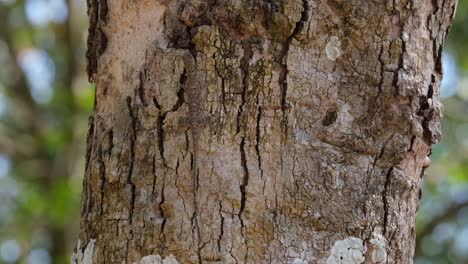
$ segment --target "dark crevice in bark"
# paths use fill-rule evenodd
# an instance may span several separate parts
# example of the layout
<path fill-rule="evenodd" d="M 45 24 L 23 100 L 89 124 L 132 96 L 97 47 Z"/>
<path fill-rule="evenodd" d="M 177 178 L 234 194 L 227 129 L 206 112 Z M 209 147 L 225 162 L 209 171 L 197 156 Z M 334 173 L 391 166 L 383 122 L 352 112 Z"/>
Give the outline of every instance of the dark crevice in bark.
<path fill-rule="evenodd" d="M 240 147 L 241 163 L 244 173 L 244 174 L 241 185 L 240 186 L 241 196 L 241 200 L 240 209 L 238 215 L 243 229 L 244 225 L 242 215 L 244 211 L 246 203 L 246 188 L 248 184 L 249 180 L 249 172 L 247 164 L 245 149 L 245 138 L 242 138 L 241 142 L 240 143 Z"/>
<path fill-rule="evenodd" d="M 90 18 L 90 25 L 88 30 L 87 49 L 86 56 L 87 62 L 87 66 L 86 68 L 88 76 L 89 81 L 92 82 L 94 77 L 93 77 L 97 72 L 97 67 L 99 58 L 104 52 L 107 46 L 107 38 L 101 28 L 106 23 L 108 19 L 107 12 L 107 0 L 88 0 L 87 3 L 88 10 L 88 14 Z"/>
<path fill-rule="evenodd" d="M 195 191 L 196 193 L 199 189 L 200 184 L 199 183 L 199 170 L 200 169 L 196 168 L 195 179 Z"/>
<path fill-rule="evenodd" d="M 164 165 L 167 166 L 164 154 L 165 150 L 164 149 L 164 124 L 166 117 L 169 112 L 174 112 L 178 111 L 181 106 L 185 103 L 185 97 L 184 95 L 185 91 L 185 87 L 187 79 L 187 73 L 185 68 L 180 76 L 179 83 L 180 87 L 177 93 L 177 100 L 170 111 L 163 112 L 159 114 L 157 125 L 158 145 L 159 152 Z M 153 97 L 153 103 L 157 109 L 161 111 L 161 106 L 158 101 L 156 97 Z"/>
<path fill-rule="evenodd" d="M 244 54 L 241 60 L 241 68 L 243 72 L 242 90 L 241 99 L 241 104 L 239 107 L 236 120 L 236 134 L 241 133 L 241 126 L 245 131 L 245 127 L 243 127 L 243 120 L 244 107 L 246 106 L 248 86 L 249 70 L 249 61 L 253 53 L 251 48 L 249 44 L 244 44 L 243 46 Z M 240 150 L 241 165 L 243 168 L 244 174 L 240 186 L 241 198 L 240 203 L 240 207 L 238 215 L 241 225 L 242 232 L 241 233 L 244 237 L 244 222 L 242 216 L 243 212 L 245 208 L 246 200 L 246 188 L 248 184 L 249 178 L 249 172 L 247 166 L 245 151 L 245 135 L 242 135 L 241 141 L 239 146 Z"/>
<path fill-rule="evenodd" d="M 423 95 L 419 97 L 419 112 L 418 110 L 417 115 L 421 116 L 425 116 L 425 111 L 429 109 L 430 109 L 430 105 L 427 96 Z"/>
<path fill-rule="evenodd" d="M 195 207 L 194 209 L 195 209 L 190 219 L 194 238 L 197 242 L 197 249 L 196 247 L 197 253 L 198 263 L 202 263 L 201 251 L 202 247 L 200 244 L 201 238 L 201 234 L 197 218 L 198 213 L 197 210 L 196 206 Z M 196 202 L 195 200 L 195 204 L 196 205 Z M 195 191 L 194 194 L 195 196 Z"/>
<path fill-rule="evenodd" d="M 262 110 L 261 106 L 258 106 L 256 121 L 256 142 L 255 147 L 257 158 L 259 168 L 260 172 L 261 179 L 263 179 L 263 175 L 264 173 L 262 167 L 262 162 L 260 148 L 260 143 L 261 139 L 260 134 L 261 134 L 260 127 L 260 123 L 262 116 Z M 258 95 L 257 98 L 257 105 L 259 104 L 258 99 Z"/>
<path fill-rule="evenodd" d="M 88 183 L 88 179 L 90 175 L 91 168 L 88 167 L 92 164 L 91 160 L 94 152 L 94 146 L 95 134 L 94 136 L 95 131 L 94 116 L 90 116 L 88 122 L 89 127 L 88 131 L 87 140 L 87 145 L 85 163 L 85 176 L 83 181 L 83 185 L 82 204 L 80 211 L 81 215 L 83 216 L 88 214 L 91 208 L 91 201 L 90 197 L 91 193 L 90 188 L 90 184 Z"/>
<path fill-rule="evenodd" d="M 222 105 L 225 113 L 227 113 L 226 98 L 225 84 L 225 80 L 221 75 L 221 93 Z"/>
<path fill-rule="evenodd" d="M 248 88 L 249 68 L 249 61 L 252 57 L 253 53 L 250 46 L 248 44 L 244 45 L 243 44 L 244 55 L 241 60 L 241 66 L 240 64 L 243 74 L 242 89 L 241 100 L 241 104 L 239 107 L 237 115 L 236 124 L 236 134 L 239 134 L 241 131 L 241 127 L 243 111 L 246 103 L 246 100 Z"/>
<path fill-rule="evenodd" d="M 393 137 L 393 135 L 391 135 L 383 144 L 378 155 L 379 156 L 376 156 L 372 165 L 372 167 L 367 173 L 366 181 L 365 185 L 364 204 L 364 214 L 367 214 L 366 202 L 368 198 L 369 182 L 371 176 L 372 178 L 372 173 L 374 173 L 377 166 L 378 161 L 381 160 L 385 152 L 387 145 Z M 386 207 L 386 199 L 387 185 L 384 185 L 384 193 L 382 198 L 383 200 L 385 214 L 387 212 Z M 388 175 L 387 173 L 386 183 L 384 184 L 387 184 L 389 180 Z"/>
<path fill-rule="evenodd" d="M 431 21 L 429 25 L 430 37 L 432 40 L 432 49 L 434 61 L 435 65 L 434 64 L 434 69 L 437 73 L 442 74 L 442 62 L 441 57 L 442 48 L 440 44 L 440 40 L 438 35 L 437 34 L 439 33 L 437 29 L 441 26 L 441 22 L 433 21 L 432 18 L 435 18 L 440 17 L 441 9 L 436 0 L 432 0 L 433 10 L 432 15 L 429 16 L 428 22 Z M 434 23 L 436 24 L 431 24 Z"/>
<path fill-rule="evenodd" d="M 382 198 L 384 210 L 383 221 L 383 234 L 385 235 L 387 234 L 388 214 L 389 214 L 388 201 L 387 194 L 388 196 L 388 190 L 391 180 L 391 176 L 393 171 L 393 167 L 391 167 L 388 171 L 386 175 L 386 179 L 384 185 L 384 189 L 382 193 Z"/>
<path fill-rule="evenodd" d="M 387 145 L 393 137 L 395 135 L 391 135 L 384 143 L 381 148 L 379 154 L 374 161 L 373 165 L 373 169 L 375 169 L 376 166 L 379 159 L 380 160 L 382 158 L 385 152 L 386 147 Z"/>
<path fill-rule="evenodd" d="M 157 177 L 156 172 L 156 155 L 153 155 L 152 158 L 152 173 L 153 177 L 152 186 L 152 195 L 156 194 L 155 193 L 156 181 Z"/>
<path fill-rule="evenodd" d="M 335 109 L 329 109 L 326 113 L 326 114 L 322 121 L 322 125 L 325 126 L 329 126 L 335 123 L 337 119 L 338 115 L 337 110 Z"/>
<path fill-rule="evenodd" d="M 114 138 L 113 129 L 110 129 L 108 133 L 108 139 L 109 147 L 108 151 L 109 159 L 110 159 L 112 155 L 112 151 L 114 147 Z"/>
<path fill-rule="evenodd" d="M 427 98 L 428 96 L 428 98 L 432 99 L 434 94 L 434 86 L 436 83 L 436 77 L 433 73 L 431 76 L 431 82 L 428 88 Z"/>
<path fill-rule="evenodd" d="M 383 55 L 384 49 L 384 45 L 381 45 L 381 48 L 380 53 L 378 58 L 380 65 L 380 78 L 378 86 L 378 92 L 376 96 L 377 99 L 380 95 L 382 91 L 384 83 L 384 76 L 385 68 L 385 64 L 382 57 Z M 396 82 L 395 85 L 396 87 Z"/>
<path fill-rule="evenodd" d="M 188 128 L 184 131 L 185 139 L 185 153 L 188 153 L 189 151 L 189 146 L 190 144 L 188 132 L 189 132 L 189 128 Z"/>
<path fill-rule="evenodd" d="M 193 153 L 190 153 L 190 167 L 191 171 L 194 170 L 194 160 Z"/>
<path fill-rule="evenodd" d="M 283 120 L 284 132 L 286 135 L 287 129 L 287 121 L 286 112 L 290 107 L 286 100 L 288 87 L 287 77 L 288 73 L 287 58 L 291 44 L 295 37 L 297 37 L 301 32 L 304 26 L 307 22 L 309 18 L 309 10 L 310 8 L 308 4 L 308 0 L 303 0 L 303 9 L 301 13 L 301 19 L 296 24 L 291 35 L 287 38 L 283 46 L 279 60 L 279 65 L 280 63 L 282 69 L 280 73 L 279 80 L 279 84 L 281 88 L 281 109 L 283 113 Z"/>
<path fill-rule="evenodd" d="M 423 138 L 428 144 L 435 143 L 437 140 L 437 135 L 433 135 L 433 133 L 431 130 L 430 123 L 433 118 L 434 118 L 435 114 L 434 109 L 429 102 L 430 98 L 429 99 L 427 95 L 423 95 L 419 96 L 419 108 L 416 114 L 421 117 L 422 117 L 422 121 L 421 122 L 423 130 Z M 432 83 L 429 88 L 429 92 L 431 89 Z"/>
<path fill-rule="evenodd" d="M 413 148 L 415 141 L 416 143 L 417 136 L 412 136 L 410 143 L 410 148 L 409 146 L 408 152 L 410 152 L 414 150 Z"/>
<path fill-rule="evenodd" d="M 220 233 L 217 240 L 217 244 L 218 252 L 221 253 L 221 241 L 223 237 L 224 233 L 224 221 L 225 221 L 223 216 L 222 215 L 222 203 L 223 202 L 219 201 L 219 213 L 221 221 L 220 226 Z"/>
<path fill-rule="evenodd" d="M 185 103 L 185 99 L 184 95 L 186 87 L 186 82 L 188 77 L 187 74 L 185 67 L 179 79 L 179 89 L 177 93 L 177 101 L 175 105 L 173 107 L 171 111 L 174 112 L 178 111 L 179 108 Z"/>
<path fill-rule="evenodd" d="M 160 197 L 160 201 L 158 205 L 161 217 L 163 218 L 160 229 L 160 237 L 161 235 L 164 239 L 164 231 L 167 219 L 164 212 L 163 205 L 165 201 L 165 175 L 164 175 L 162 180 L 163 180 Z"/>
<path fill-rule="evenodd" d="M 203 263 L 203 259 L 201 255 L 201 252 L 203 249 L 208 243 L 209 242 L 203 242 L 201 246 L 199 245 L 197 249 L 197 254 L 199 262 L 201 264 Z"/>
<path fill-rule="evenodd" d="M 95 116 L 91 115 L 88 120 L 88 125 L 89 127 L 87 135 L 87 142 L 86 144 L 87 146 L 86 150 L 85 167 L 87 171 L 89 166 L 93 150 L 94 140 L 94 117 Z"/>
<path fill-rule="evenodd" d="M 152 101 L 153 99 L 153 103 L 158 110 L 161 110 L 161 107 L 156 97 L 153 96 Z"/>
<path fill-rule="evenodd" d="M 132 106 L 132 101 L 131 97 L 127 97 L 127 105 L 130 117 L 132 122 L 131 125 L 132 130 L 129 138 L 130 142 L 130 159 L 129 168 L 126 181 L 129 186 L 130 184 L 131 192 L 130 208 L 129 217 L 129 221 L 132 225 L 133 217 L 133 213 L 135 204 L 136 192 L 136 187 L 132 180 L 133 169 L 135 161 L 135 150 L 137 135 L 137 117 L 133 111 Z"/>
<path fill-rule="evenodd" d="M 439 45 L 437 50 L 436 57 L 435 69 L 437 73 L 441 74 L 443 73 L 442 64 L 442 58 L 443 46 L 441 45 Z"/>
<path fill-rule="evenodd" d="M 164 165 L 166 166 L 166 161 L 164 155 L 164 123 L 166 116 L 166 114 L 160 114 L 158 118 L 157 127 L 158 143 L 158 147 L 160 155 L 160 157 Z"/>
<path fill-rule="evenodd" d="M 139 76 L 138 95 L 142 104 L 146 107 L 148 104 L 146 97 L 144 85 L 145 74 L 142 72 L 140 72 L 139 75 Z"/>
<path fill-rule="evenodd" d="M 129 249 L 128 251 L 129 247 L 129 240 L 126 241 L 125 252 L 125 261 L 126 259 L 125 263 L 131 263 L 128 261 L 128 257 Z"/>
<path fill-rule="evenodd" d="M 190 164 L 192 175 L 193 195 L 194 207 L 194 211 L 191 218 L 191 224 L 193 228 L 194 235 L 193 235 L 196 241 L 197 245 L 197 254 L 199 262 L 200 263 L 202 263 L 201 252 L 201 248 L 200 244 L 201 240 L 201 234 L 197 216 L 198 214 L 197 192 L 199 183 L 199 179 L 198 170 L 195 172 L 196 168 L 195 167 L 195 159 L 194 154 L 193 156 L 191 152 L 190 159 Z"/>

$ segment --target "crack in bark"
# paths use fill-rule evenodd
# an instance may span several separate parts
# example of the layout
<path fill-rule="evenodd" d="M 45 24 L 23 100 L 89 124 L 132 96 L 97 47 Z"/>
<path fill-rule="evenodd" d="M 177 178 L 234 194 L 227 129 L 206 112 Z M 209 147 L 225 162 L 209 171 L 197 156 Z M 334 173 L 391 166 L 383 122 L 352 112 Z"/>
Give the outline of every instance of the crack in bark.
<path fill-rule="evenodd" d="M 108 152 L 109 158 L 111 157 L 113 148 L 114 148 L 114 142 L 113 142 L 114 140 L 113 129 L 109 129 L 108 136 L 109 149 Z"/>
<path fill-rule="evenodd" d="M 187 79 L 187 73 L 185 67 L 180 77 L 179 82 L 179 89 L 177 93 L 177 101 L 169 111 L 166 111 L 159 114 L 157 125 L 158 147 L 159 152 L 163 165 L 167 167 L 166 159 L 164 155 L 165 151 L 164 146 L 164 123 L 168 113 L 173 112 L 177 112 L 180 108 L 185 102 L 185 87 Z M 158 209 L 163 220 L 161 224 L 160 231 L 160 236 L 165 237 L 164 232 L 167 220 L 164 212 L 163 205 L 165 201 L 164 191 L 165 185 L 165 174 L 163 177 L 163 185 L 161 191 L 160 197 L 160 201 L 158 205 Z M 152 192 L 154 195 L 155 189 L 155 183 L 156 179 L 155 168 L 155 156 L 153 156 L 153 181 Z M 158 101 L 156 97 L 153 97 L 153 103 L 157 109 L 161 111 L 161 106 Z M 145 96 L 141 91 L 139 96 Z M 178 167 L 178 161 L 177 164 Z"/>
<path fill-rule="evenodd" d="M 241 198 L 241 202 L 240 209 L 238 214 L 239 220 L 240 220 L 242 229 L 244 228 L 244 223 L 242 217 L 242 215 L 244 211 L 246 203 L 246 188 L 248 184 L 249 180 L 249 172 L 247 164 L 246 156 L 245 151 L 245 138 L 242 138 L 241 142 L 240 143 L 240 147 L 241 163 L 244 173 L 244 174 L 241 185 L 240 184 Z"/>
<path fill-rule="evenodd" d="M 381 45 L 381 50 L 378 59 L 380 63 L 380 78 L 378 86 L 378 92 L 375 98 L 378 98 L 380 95 L 382 91 L 384 83 L 384 76 L 385 68 L 384 70 L 385 64 L 382 57 L 384 51 L 384 47 L 385 46 Z"/>
<path fill-rule="evenodd" d="M 87 135 L 87 145 L 85 163 L 85 167 L 87 171 L 90 163 L 91 157 L 93 152 L 94 140 L 94 117 L 95 116 L 91 115 L 88 120 L 88 125 L 89 127 Z"/>
<path fill-rule="evenodd" d="M 218 237 L 217 242 L 218 252 L 221 253 L 221 241 L 223 237 L 224 233 L 224 217 L 222 215 L 222 203 L 223 202 L 219 201 L 219 208 L 220 206 L 219 213 L 221 221 L 220 226 L 220 233 Z"/>
<path fill-rule="evenodd" d="M 129 136 L 130 144 L 130 159 L 129 170 L 127 176 L 127 184 L 130 185 L 131 191 L 130 211 L 129 214 L 129 223 L 132 224 L 133 218 L 133 213 L 135 204 L 136 192 L 136 187 L 132 180 L 133 169 L 135 160 L 135 150 L 137 135 L 137 117 L 133 111 L 132 106 L 132 101 L 131 97 L 127 97 L 127 105 L 129 113 L 131 120 L 131 127 L 132 129 L 130 138 Z"/>
<path fill-rule="evenodd" d="M 84 185 L 83 190 L 83 198 L 81 211 L 81 215 L 88 215 L 91 205 L 90 206 L 91 201 L 90 196 L 91 194 L 90 189 L 90 185 L 86 182 L 89 176 L 90 170 L 89 166 L 90 166 L 92 158 L 94 154 L 95 138 L 95 130 L 94 117 L 95 116 L 91 115 L 88 120 L 89 129 L 88 130 L 87 141 L 87 145 L 85 163 L 85 175 L 83 185 Z"/>
<path fill-rule="evenodd" d="M 241 130 L 241 121 L 244 108 L 244 107 L 246 103 L 246 99 L 248 87 L 249 69 L 249 61 L 252 57 L 253 53 L 249 45 L 244 44 L 243 47 L 244 53 L 241 62 L 240 68 L 242 69 L 243 75 L 242 86 L 241 103 L 238 110 L 236 121 L 236 134 L 239 134 Z"/>
<path fill-rule="evenodd" d="M 106 168 L 105 163 L 103 159 L 103 154 L 102 145 L 100 145 L 98 150 L 99 154 L 98 160 L 99 168 L 99 174 L 101 183 L 100 186 L 101 203 L 100 204 L 100 214 L 102 217 L 103 213 L 103 209 L 104 203 L 106 178 L 105 176 L 106 172 Z M 111 128 L 108 133 L 108 141 L 109 147 L 108 151 L 109 159 L 110 159 L 112 154 L 112 150 L 114 146 L 113 141 L 113 131 Z"/>
<path fill-rule="evenodd" d="M 162 207 L 165 201 L 165 191 L 164 193 L 165 187 L 165 180 L 166 178 L 164 173 L 162 186 L 161 190 L 160 201 L 158 205 L 161 217 L 163 218 L 160 229 L 160 237 L 161 235 L 164 239 L 165 237 L 164 232 L 167 219 L 167 218 L 165 215 L 163 207 Z"/>
<path fill-rule="evenodd" d="M 138 91 L 138 95 L 143 106 L 148 106 L 148 103 L 146 97 L 144 86 L 144 77 L 146 77 L 146 73 L 143 73 L 147 70 L 144 70 L 139 73 L 139 84 L 137 89 Z"/>
<path fill-rule="evenodd" d="M 261 106 L 258 106 L 257 114 L 256 119 L 256 142 L 255 147 L 257 158 L 259 168 L 260 172 L 261 179 L 263 179 L 263 175 L 264 173 L 262 167 L 262 161 L 259 147 L 261 138 L 260 137 L 260 123 L 262 115 L 262 110 Z M 257 105 L 259 104 L 258 99 L 258 95 L 257 98 Z"/>
<path fill-rule="evenodd" d="M 243 72 L 242 90 L 241 99 L 241 104 L 239 107 L 236 122 L 236 134 L 239 134 L 241 131 L 242 113 L 243 114 L 247 99 L 246 99 L 248 88 L 249 68 L 249 61 L 253 54 L 252 50 L 248 44 L 243 44 L 243 48 L 244 52 L 243 56 L 241 60 L 241 68 Z M 241 184 L 239 188 L 241 193 L 240 208 L 238 213 L 238 217 L 241 225 L 241 233 L 244 238 L 244 222 L 242 216 L 245 208 L 246 202 L 246 188 L 248 184 L 249 180 L 249 171 L 247 165 L 245 150 L 245 136 L 243 133 L 239 147 L 240 151 L 241 165 L 243 169 L 244 173 Z M 242 128 L 245 130 L 245 127 Z"/>
<path fill-rule="evenodd" d="M 387 145 L 394 136 L 395 135 L 391 135 L 383 144 L 378 155 L 375 158 L 371 168 L 370 171 L 368 169 L 365 186 L 364 203 L 364 214 L 367 215 L 367 210 L 365 202 L 368 200 L 369 181 L 372 174 L 375 170 L 377 163 L 383 157 Z M 386 191 L 387 185 L 386 185 L 384 185 L 383 199 L 386 199 Z M 385 208 L 386 204 L 386 200 L 383 200 L 384 207 L 384 211 L 387 212 Z M 386 178 L 386 183 L 384 184 L 387 184 L 387 181 L 389 181 L 389 177 L 388 172 Z M 390 168 L 393 169 L 393 168 L 394 167 Z"/>
<path fill-rule="evenodd" d="M 166 165 L 167 167 L 166 162 L 164 155 L 164 127 L 163 129 L 165 118 L 166 118 L 166 114 L 161 114 L 158 118 L 157 128 L 158 132 L 158 147 L 161 159 L 165 167 Z"/>
<path fill-rule="evenodd" d="M 209 242 L 203 242 L 201 246 L 198 246 L 197 251 L 197 253 L 199 264 L 202 264 L 203 263 L 203 259 L 201 255 L 201 252 L 203 249 L 208 243 Z"/>
<path fill-rule="evenodd" d="M 156 155 L 153 155 L 152 158 L 152 173 L 153 177 L 152 186 L 152 194 L 153 196 L 155 192 L 156 180 L 157 177 L 156 172 Z"/>
<path fill-rule="evenodd" d="M 309 16 L 309 12 L 310 6 L 309 8 L 308 0 L 303 0 L 302 2 L 303 8 L 300 19 L 295 25 L 292 34 L 288 36 L 288 37 L 283 45 L 283 48 L 279 59 L 279 63 L 282 69 L 280 73 L 279 80 L 279 84 L 281 88 L 281 108 L 283 115 L 283 119 L 284 133 L 287 134 L 287 118 L 285 113 L 290 107 L 286 100 L 288 87 L 287 78 L 288 72 L 289 72 L 287 64 L 287 58 L 291 44 L 294 38 L 298 36 L 299 32 L 300 34 L 306 22 L 307 23 Z"/>
<path fill-rule="evenodd" d="M 158 101 L 156 97 L 154 95 L 152 99 L 153 103 L 158 110 L 161 111 L 161 106 Z"/>
<path fill-rule="evenodd" d="M 188 78 L 186 69 L 184 67 L 182 74 L 180 75 L 179 82 L 179 89 L 177 93 L 177 100 L 173 107 L 172 106 L 171 112 L 175 112 L 178 111 L 181 106 L 185 103 L 185 99 L 184 95 L 186 88 L 186 84 L 187 78 Z"/>
<path fill-rule="evenodd" d="M 158 119 L 157 125 L 158 143 L 158 147 L 161 158 L 163 162 L 164 166 L 168 167 L 166 161 L 164 154 L 165 150 L 164 149 L 164 124 L 167 114 L 171 112 L 177 112 L 181 106 L 185 103 L 185 96 L 184 96 L 187 77 L 187 73 L 185 67 L 180 77 L 179 82 L 179 89 L 177 93 L 177 100 L 171 109 L 171 110 L 160 113 Z M 161 106 L 158 101 L 156 97 L 153 97 L 153 103 L 157 109 L 161 111 Z"/>

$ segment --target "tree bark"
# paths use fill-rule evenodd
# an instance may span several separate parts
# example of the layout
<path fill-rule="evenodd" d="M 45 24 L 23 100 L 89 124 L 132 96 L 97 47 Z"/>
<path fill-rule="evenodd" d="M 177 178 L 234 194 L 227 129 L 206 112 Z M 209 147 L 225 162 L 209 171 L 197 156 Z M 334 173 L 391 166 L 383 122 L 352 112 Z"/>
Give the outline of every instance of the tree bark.
<path fill-rule="evenodd" d="M 97 86 L 95 111 L 90 123 L 86 169 L 82 199 L 80 242 L 73 260 L 78 263 L 221 263 L 412 263 L 415 245 L 415 218 L 421 193 L 421 176 L 424 172 L 423 166 L 432 144 L 439 140 L 441 108 L 439 97 L 442 47 L 455 11 L 456 0 L 273 0 L 209 0 L 155 0 L 127 1 L 88 0 L 91 21 L 88 44 L 88 74 Z"/>

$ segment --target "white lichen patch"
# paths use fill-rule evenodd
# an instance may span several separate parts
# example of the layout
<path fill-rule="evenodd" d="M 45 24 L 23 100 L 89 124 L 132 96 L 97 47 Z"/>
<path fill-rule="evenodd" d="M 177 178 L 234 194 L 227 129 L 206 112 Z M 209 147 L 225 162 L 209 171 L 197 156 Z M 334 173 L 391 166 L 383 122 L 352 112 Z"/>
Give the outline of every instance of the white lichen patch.
<path fill-rule="evenodd" d="M 409 33 L 407 32 L 403 32 L 402 35 L 402 39 L 405 43 L 406 42 L 409 40 Z"/>
<path fill-rule="evenodd" d="M 180 264 L 172 254 L 166 257 L 167 258 L 162 259 L 160 255 L 151 255 L 143 257 L 139 262 L 135 262 L 134 264 Z"/>
<path fill-rule="evenodd" d="M 385 240 L 380 231 L 381 230 L 377 230 L 373 232 L 373 237 L 370 241 L 369 252 L 371 263 L 375 264 L 382 263 L 386 263 L 387 259 L 386 245 Z"/>
<path fill-rule="evenodd" d="M 330 255 L 327 260 L 326 264 L 362 264 L 365 260 L 365 256 L 366 248 L 362 240 L 358 238 L 354 237 L 350 237 L 343 240 L 336 241 L 331 250 Z"/>
<path fill-rule="evenodd" d="M 341 56 L 343 52 L 342 51 L 340 47 L 341 46 L 341 42 L 339 41 L 338 37 L 334 36 L 332 36 L 326 46 L 326 54 L 329 59 L 333 61 L 335 61 L 337 58 Z"/>
<path fill-rule="evenodd" d="M 81 248 L 81 242 L 79 239 L 77 243 L 76 253 L 73 254 L 71 258 L 71 263 L 74 264 L 92 264 L 92 259 L 93 255 L 94 247 L 96 241 L 95 239 L 91 239 L 87 245 L 84 251 L 82 252 L 80 248 Z"/>

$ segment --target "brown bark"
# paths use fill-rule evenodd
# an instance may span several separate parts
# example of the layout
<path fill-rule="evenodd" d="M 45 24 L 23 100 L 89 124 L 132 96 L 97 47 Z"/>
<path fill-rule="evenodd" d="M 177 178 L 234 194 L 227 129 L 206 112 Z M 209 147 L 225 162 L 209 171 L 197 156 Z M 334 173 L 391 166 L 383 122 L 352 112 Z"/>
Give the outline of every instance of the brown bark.
<path fill-rule="evenodd" d="M 423 164 L 432 143 L 439 141 L 441 52 L 455 9 L 455 0 L 403 0 L 399 1 L 339 0 L 281 0 L 161 1 L 89 0 L 89 13 L 91 20 L 88 56 L 88 73 L 97 86 L 95 113 L 90 122 L 86 171 L 82 200 L 80 245 L 75 256 L 77 262 L 110 263 L 160 263 L 159 257 L 171 263 L 412 263 L 415 239 L 415 217 L 418 207 Z"/>

